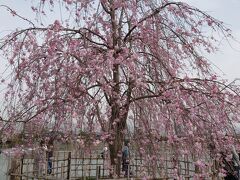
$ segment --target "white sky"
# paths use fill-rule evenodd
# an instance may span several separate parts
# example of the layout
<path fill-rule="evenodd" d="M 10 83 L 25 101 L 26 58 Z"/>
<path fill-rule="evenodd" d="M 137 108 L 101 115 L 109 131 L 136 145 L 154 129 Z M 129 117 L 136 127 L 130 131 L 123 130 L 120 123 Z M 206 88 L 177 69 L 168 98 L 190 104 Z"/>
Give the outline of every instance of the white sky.
<path fill-rule="evenodd" d="M 236 78 L 240 78 L 240 69 L 239 71 L 240 63 L 240 0 L 181 0 L 188 3 L 191 5 L 195 6 L 204 11 L 205 11 L 216 18 L 226 23 L 233 32 L 233 36 L 238 40 L 236 41 L 231 41 L 231 46 L 229 46 L 227 42 L 223 42 L 219 47 L 220 51 L 215 54 L 208 56 L 208 59 L 219 68 L 222 70 L 218 71 L 219 75 L 231 81 Z M 10 30 L 16 29 L 14 28 L 19 27 L 23 27 L 29 25 L 23 21 L 16 18 L 11 17 L 4 7 L 0 7 L 0 38 Z M 25 16 L 29 18 L 35 18 L 30 8 L 31 4 L 31 0 L 25 1 L 27 0 L 0 0 L 0 5 L 4 4 L 9 6 L 16 10 L 20 15 Z M 3 63 L 0 61 L 0 76 L 3 68 L 1 68 Z M 50 22 L 53 22 L 54 16 L 50 16 Z"/>

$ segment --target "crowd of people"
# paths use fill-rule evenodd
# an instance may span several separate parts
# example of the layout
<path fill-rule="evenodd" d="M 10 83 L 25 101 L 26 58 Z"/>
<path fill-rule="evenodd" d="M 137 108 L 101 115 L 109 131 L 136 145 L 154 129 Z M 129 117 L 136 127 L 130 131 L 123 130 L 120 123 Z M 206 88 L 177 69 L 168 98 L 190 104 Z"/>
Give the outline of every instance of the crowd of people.
<path fill-rule="evenodd" d="M 45 140 L 41 140 L 37 149 L 36 148 L 33 154 L 34 163 L 33 166 L 33 174 L 36 176 L 40 176 L 44 174 L 45 166 L 47 165 L 47 174 L 52 174 L 53 162 L 53 151 L 54 149 L 53 144 L 53 140 L 51 140 L 47 142 Z M 122 149 L 122 170 L 125 176 L 128 176 L 129 173 L 131 173 L 130 168 L 130 155 L 129 142 L 126 141 Z M 107 144 L 106 143 L 101 154 L 101 157 L 106 160 L 108 157 L 109 153 Z"/>

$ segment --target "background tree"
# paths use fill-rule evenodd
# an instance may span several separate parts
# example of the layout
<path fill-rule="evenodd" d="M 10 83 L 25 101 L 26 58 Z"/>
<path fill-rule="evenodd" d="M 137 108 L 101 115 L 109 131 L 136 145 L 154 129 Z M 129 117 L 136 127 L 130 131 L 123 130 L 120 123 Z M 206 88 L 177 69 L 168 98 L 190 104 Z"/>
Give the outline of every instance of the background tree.
<path fill-rule="evenodd" d="M 31 8 L 39 16 L 48 16 L 48 8 L 54 11 L 56 6 L 61 6 L 64 10 L 62 18 L 49 25 L 45 25 L 38 21 L 31 21 L 23 17 L 8 7 L 5 7 L 15 16 L 29 22 L 29 29 L 18 29 L 2 39 L 0 48 L 11 66 L 12 70 L 11 78 L 6 95 L 5 119 L 1 124 L 3 135 L 10 136 L 18 131 L 20 125 L 26 134 L 41 134 L 46 127 L 50 127 L 56 130 L 60 129 L 67 135 L 80 129 L 90 133 L 101 132 L 101 139 L 108 142 L 110 150 L 111 165 L 117 165 L 116 174 L 120 174 L 120 156 L 122 145 L 128 131 L 133 132 L 132 142 L 139 153 L 145 156 L 150 155 L 146 159 L 158 160 L 159 142 L 164 138 L 169 146 L 174 147 L 174 157 L 184 154 L 194 153 L 197 159 L 204 161 L 203 157 L 211 151 L 213 156 L 217 156 L 219 151 L 225 149 L 233 143 L 233 139 L 225 134 L 234 135 L 233 122 L 239 122 L 239 105 L 238 87 L 219 79 L 204 56 L 205 53 L 213 53 L 216 49 L 215 45 L 217 41 L 213 36 L 218 33 L 222 37 L 226 38 L 231 35 L 229 30 L 219 21 L 202 11 L 185 3 L 165 0 L 150 1 L 146 0 L 102 0 L 98 1 L 82 0 L 67 0 L 49 1 L 39 0 L 37 5 Z M 28 141 L 33 141 L 30 135 Z"/>

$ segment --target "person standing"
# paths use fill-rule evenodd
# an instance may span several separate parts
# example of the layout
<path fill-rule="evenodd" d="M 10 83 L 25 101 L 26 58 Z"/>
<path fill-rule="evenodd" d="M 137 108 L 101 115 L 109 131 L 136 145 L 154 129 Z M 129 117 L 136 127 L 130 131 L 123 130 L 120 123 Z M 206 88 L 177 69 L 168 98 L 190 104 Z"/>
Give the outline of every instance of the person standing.
<path fill-rule="evenodd" d="M 44 140 L 41 140 L 40 143 L 39 147 L 35 150 L 34 155 L 33 173 L 36 176 L 42 176 L 44 171 L 44 167 L 46 159 L 45 159 L 46 157 L 45 156 L 47 148 Z"/>
<path fill-rule="evenodd" d="M 47 154 L 47 164 L 48 168 L 47 166 L 47 172 L 48 174 L 52 174 L 52 170 L 53 160 L 53 150 L 54 146 L 53 145 L 54 143 L 52 139 L 50 139 L 48 143 L 47 152 L 46 156 Z"/>
<path fill-rule="evenodd" d="M 130 169 L 129 170 L 130 166 L 129 168 L 130 164 L 130 155 L 129 146 L 129 142 L 126 141 L 124 144 L 124 146 L 122 150 L 122 171 L 123 171 L 126 173 L 123 175 L 128 176 L 129 171 Z"/>
<path fill-rule="evenodd" d="M 108 155 L 108 148 L 107 144 L 105 144 L 103 149 L 101 153 L 101 157 L 104 159 L 106 159 Z"/>

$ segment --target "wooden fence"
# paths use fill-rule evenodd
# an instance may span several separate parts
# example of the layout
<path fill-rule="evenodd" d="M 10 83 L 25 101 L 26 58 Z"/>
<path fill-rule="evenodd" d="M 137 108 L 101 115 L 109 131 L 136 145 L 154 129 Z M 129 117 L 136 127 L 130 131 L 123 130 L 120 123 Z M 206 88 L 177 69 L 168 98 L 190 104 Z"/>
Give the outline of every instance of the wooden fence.
<path fill-rule="evenodd" d="M 90 154 L 84 154 L 83 152 L 73 151 L 54 151 L 52 162 L 52 173 L 48 175 L 47 170 L 48 164 L 47 159 L 44 163 L 42 168 L 38 172 L 34 172 L 34 160 L 32 155 L 26 155 L 19 159 L 12 159 L 12 163 L 11 167 L 16 169 L 11 171 L 11 176 L 10 180 L 20 179 L 24 180 L 37 179 L 51 180 L 55 179 L 70 179 L 74 180 L 87 179 L 104 179 L 109 177 L 110 169 L 108 165 L 109 163 L 109 158 L 102 158 L 99 152 L 94 152 Z M 181 179 L 193 179 L 193 176 L 197 173 L 198 169 L 194 165 L 189 157 L 186 156 L 178 160 L 177 163 L 175 162 L 166 155 L 164 159 L 154 162 L 156 168 L 153 168 L 153 164 L 148 164 L 144 163 L 145 159 L 136 156 L 131 159 L 130 165 L 130 170 L 133 177 L 144 177 L 142 176 L 153 177 L 159 179 L 174 179 L 176 176 L 176 170 L 178 171 L 177 174 L 183 178 Z M 215 178 L 220 179 L 219 176 Z"/>

